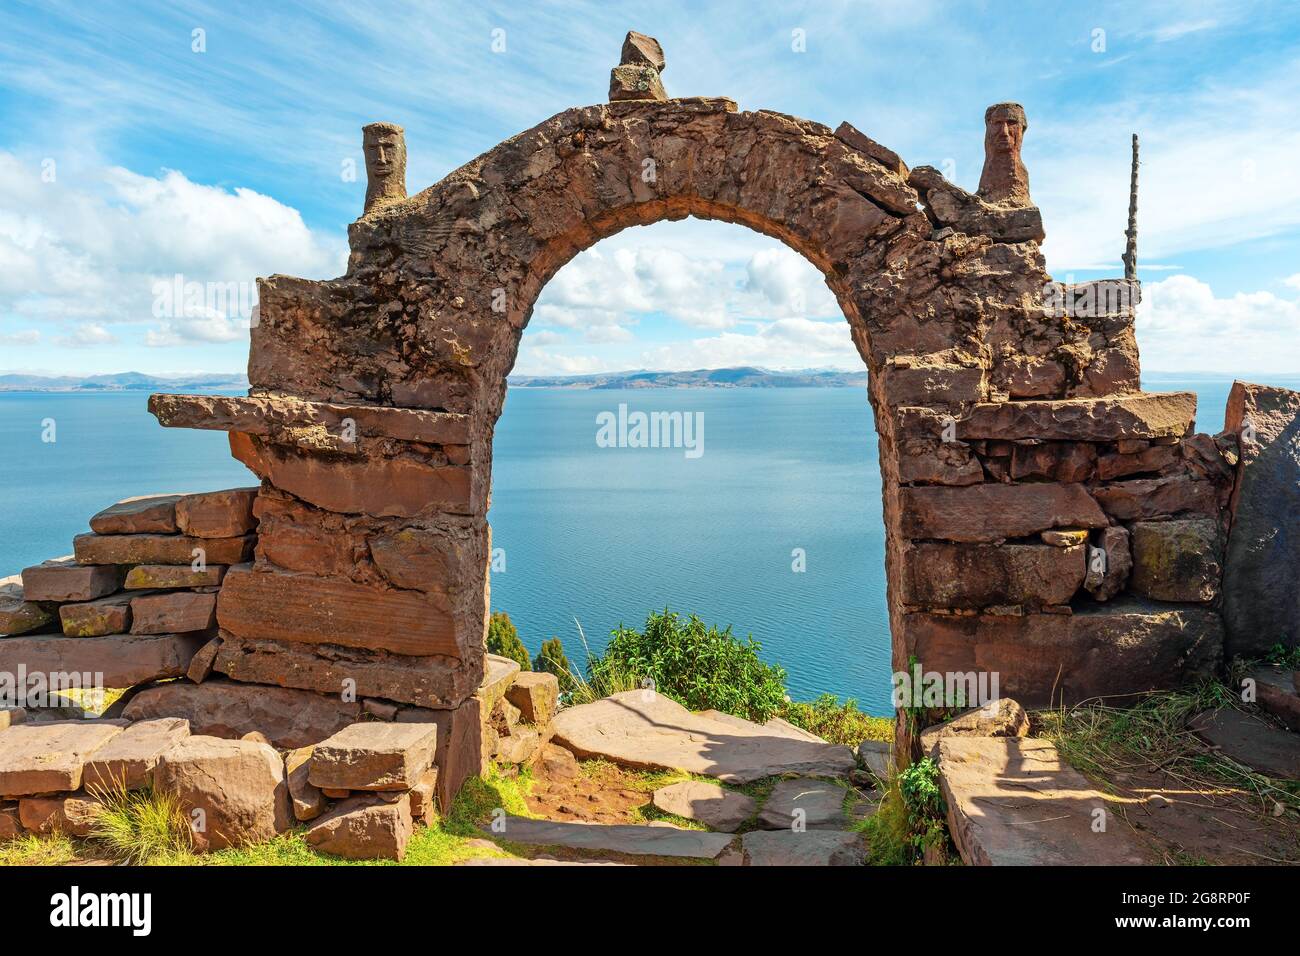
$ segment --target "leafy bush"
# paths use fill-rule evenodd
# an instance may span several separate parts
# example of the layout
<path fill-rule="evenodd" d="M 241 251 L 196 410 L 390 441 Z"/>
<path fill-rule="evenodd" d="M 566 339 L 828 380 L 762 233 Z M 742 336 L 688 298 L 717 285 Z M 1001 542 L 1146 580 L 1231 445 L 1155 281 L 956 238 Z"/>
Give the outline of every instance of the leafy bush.
<path fill-rule="evenodd" d="M 927 849 L 938 850 L 941 859 L 951 858 L 946 820 L 946 809 L 939 781 L 939 767 L 931 757 L 925 757 L 893 776 L 876 813 L 868 820 L 866 829 L 871 849 L 871 861 L 877 865 L 911 865 L 923 861 Z"/>
<path fill-rule="evenodd" d="M 590 684 L 597 688 L 625 682 L 630 674 L 641 682 L 651 680 L 657 691 L 693 710 L 714 709 L 762 723 L 778 713 L 786 702 L 785 671 L 779 666 L 766 664 L 760 659 L 761 645 L 748 636 L 743 642 L 731 634 L 730 626 L 724 630 L 708 627 L 693 614 L 685 622 L 674 612 L 650 613 L 643 632 L 621 627 L 614 631 L 603 656 L 590 659 L 588 666 Z"/>
<path fill-rule="evenodd" d="M 576 680 L 569 660 L 566 655 L 561 641 L 557 636 L 543 642 L 539 652 L 532 665 L 534 671 L 553 673 L 558 678 L 560 694 L 568 694 L 573 690 Z"/>
<path fill-rule="evenodd" d="M 894 726 L 892 718 L 875 717 L 862 713 L 858 708 L 856 700 L 850 698 L 841 703 L 834 694 L 825 693 L 810 703 L 790 702 L 780 710 L 779 717 L 834 744 L 841 744 L 856 748 L 863 740 L 893 740 Z"/>
<path fill-rule="evenodd" d="M 530 670 L 530 661 L 528 653 L 507 613 L 502 610 L 490 614 L 487 642 L 487 652 L 512 659 L 520 664 L 521 669 Z"/>

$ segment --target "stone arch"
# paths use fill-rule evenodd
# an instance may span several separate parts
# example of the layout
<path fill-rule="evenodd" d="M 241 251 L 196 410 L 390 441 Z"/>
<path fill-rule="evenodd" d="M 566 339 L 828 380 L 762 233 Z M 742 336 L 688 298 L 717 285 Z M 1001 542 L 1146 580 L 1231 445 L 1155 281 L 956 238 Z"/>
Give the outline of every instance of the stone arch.
<path fill-rule="evenodd" d="M 415 196 L 377 201 L 350 228 L 347 274 L 323 283 L 277 276 L 262 281 L 249 361 L 250 398 L 225 400 L 156 396 L 152 406 L 164 424 L 228 429 L 234 454 L 260 475 L 258 560 L 228 574 L 217 609 L 224 644 L 216 668 L 234 678 L 331 691 L 346 670 L 362 695 L 449 710 L 468 705 L 484 677 L 492 436 L 521 336 L 541 287 L 575 254 L 627 226 L 693 216 L 736 222 L 781 240 L 818 266 L 836 296 L 867 367 L 880 444 L 890 616 L 895 670 L 917 657 L 928 671 L 1000 674 L 1001 691 L 1034 703 L 1166 686 L 1212 667 L 1223 654 L 1217 614 L 1195 601 L 1160 610 L 1109 599 L 1129 587 L 1129 522 L 1178 516 L 1219 520 L 1226 491 L 1223 470 L 1189 451 L 1194 396 L 1140 394 L 1133 326 L 1136 282 L 1059 286 L 1043 270 L 1039 211 L 1022 203 L 991 203 L 954 186 L 929 167 L 914 168 L 846 123 L 836 129 L 774 112 L 741 112 L 728 99 L 631 100 L 568 110 L 502 143 Z M 1091 578 L 1089 548 L 1106 555 L 1110 565 Z M 1120 479 L 1134 474 L 1157 484 L 1147 490 Z"/>

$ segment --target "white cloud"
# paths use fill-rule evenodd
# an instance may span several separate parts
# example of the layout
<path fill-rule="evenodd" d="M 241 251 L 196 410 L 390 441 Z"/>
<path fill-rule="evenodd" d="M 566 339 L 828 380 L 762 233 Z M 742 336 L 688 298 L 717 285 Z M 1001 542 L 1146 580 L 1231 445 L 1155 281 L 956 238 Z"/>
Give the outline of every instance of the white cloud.
<path fill-rule="evenodd" d="M 826 367 L 861 369 L 864 365 L 852 342 L 846 320 L 817 321 L 801 318 L 786 318 L 764 325 L 754 332 L 727 331 L 717 335 L 659 347 L 644 352 L 638 367 L 659 370 L 683 370 L 754 365 L 775 369 Z"/>
<path fill-rule="evenodd" d="M 1293 288 L 1300 289 L 1300 273 L 1297 273 L 1282 280 L 1284 285 Z"/>
<path fill-rule="evenodd" d="M 176 277 L 211 288 L 241 287 L 250 290 L 256 277 L 279 272 L 319 278 L 340 273 L 345 261 L 341 242 L 312 233 L 297 211 L 247 188 L 226 189 L 194 183 L 180 172 L 167 171 L 155 178 L 114 167 L 82 171 L 59 169 L 53 182 L 43 181 L 39 164 L 27 163 L 14 154 L 0 152 L 0 315 L 67 329 L 58 342 L 87 348 L 119 339 L 107 327 L 127 323 L 148 325 L 147 345 L 230 342 L 246 335 L 247 314 L 237 315 L 234 302 L 198 313 L 177 306 L 158 310 L 157 289 L 168 287 Z"/>
<path fill-rule="evenodd" d="M 31 329 L 27 329 L 12 333 L 8 333 L 0 334 L 0 343 L 16 346 L 34 345 L 40 342 L 41 338 L 39 330 Z"/>
<path fill-rule="evenodd" d="M 1197 20 L 1174 22 L 1150 31 L 1143 35 L 1148 36 L 1158 43 L 1168 42 L 1190 34 L 1204 31 L 1218 26 L 1218 20 L 1205 18 Z"/>
<path fill-rule="evenodd" d="M 1136 325 L 1143 369 L 1158 371 L 1212 371 L 1230 374 L 1295 374 L 1300 367 L 1300 300 L 1281 298 L 1268 291 L 1240 293 L 1224 298 L 1216 297 L 1210 285 L 1184 274 L 1145 285 Z"/>

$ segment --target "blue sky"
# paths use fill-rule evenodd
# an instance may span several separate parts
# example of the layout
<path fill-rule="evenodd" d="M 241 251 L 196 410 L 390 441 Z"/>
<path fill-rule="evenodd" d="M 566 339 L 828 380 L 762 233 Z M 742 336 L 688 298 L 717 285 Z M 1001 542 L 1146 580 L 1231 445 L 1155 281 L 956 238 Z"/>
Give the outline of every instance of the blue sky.
<path fill-rule="evenodd" d="M 1129 133 L 1143 135 L 1141 254 L 1146 295 L 1138 333 L 1146 369 L 1300 374 L 1300 5 L 1289 3 L 947 3 L 929 2 L 648 4 L 582 3 L 8 3 L 0 13 L 0 369 L 87 373 L 233 371 L 245 366 L 248 337 L 238 307 L 179 319 L 155 308 L 172 276 L 247 290 L 256 276 L 278 272 L 324 278 L 343 271 L 347 224 L 360 212 L 365 176 L 344 176 L 348 163 L 362 169 L 359 126 L 381 118 L 406 126 L 412 193 L 493 145 L 567 107 L 601 102 L 626 29 L 652 33 L 665 45 L 669 95 L 727 95 L 746 109 L 770 108 L 834 125 L 845 118 L 916 165 L 935 164 L 972 190 L 979 180 L 984 106 L 1008 98 L 1024 103 L 1031 123 L 1023 153 L 1046 226 L 1048 267 L 1059 280 L 1117 274 L 1126 212 Z M 735 226 L 687 221 L 622 232 L 575 259 L 548 286 L 525 338 L 518 369 L 529 373 L 760 364 L 772 367 L 855 366 L 846 327 L 813 269 L 781 245 Z M 791 49 L 796 29 L 806 37 L 805 53 Z M 504 31 L 505 50 L 493 52 L 493 31 Z"/>

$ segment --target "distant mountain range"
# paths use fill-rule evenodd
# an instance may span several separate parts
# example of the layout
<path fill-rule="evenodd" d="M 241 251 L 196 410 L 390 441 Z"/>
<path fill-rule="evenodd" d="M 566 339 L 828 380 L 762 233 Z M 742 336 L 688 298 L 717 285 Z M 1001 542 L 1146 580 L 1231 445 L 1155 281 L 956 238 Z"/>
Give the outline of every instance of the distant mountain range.
<path fill-rule="evenodd" d="M 661 388 L 721 388 L 866 387 L 868 372 L 819 369 L 776 371 L 755 367 L 722 368 L 688 371 L 627 371 L 565 376 L 510 376 L 509 383 L 512 387 L 535 388 L 609 389 Z"/>
<path fill-rule="evenodd" d="M 152 376 L 136 372 L 88 376 L 48 376 L 16 373 L 0 374 L 0 391 L 103 392 L 132 391 L 210 391 L 243 390 L 250 386 L 244 374 L 197 374 L 186 376 Z"/>

